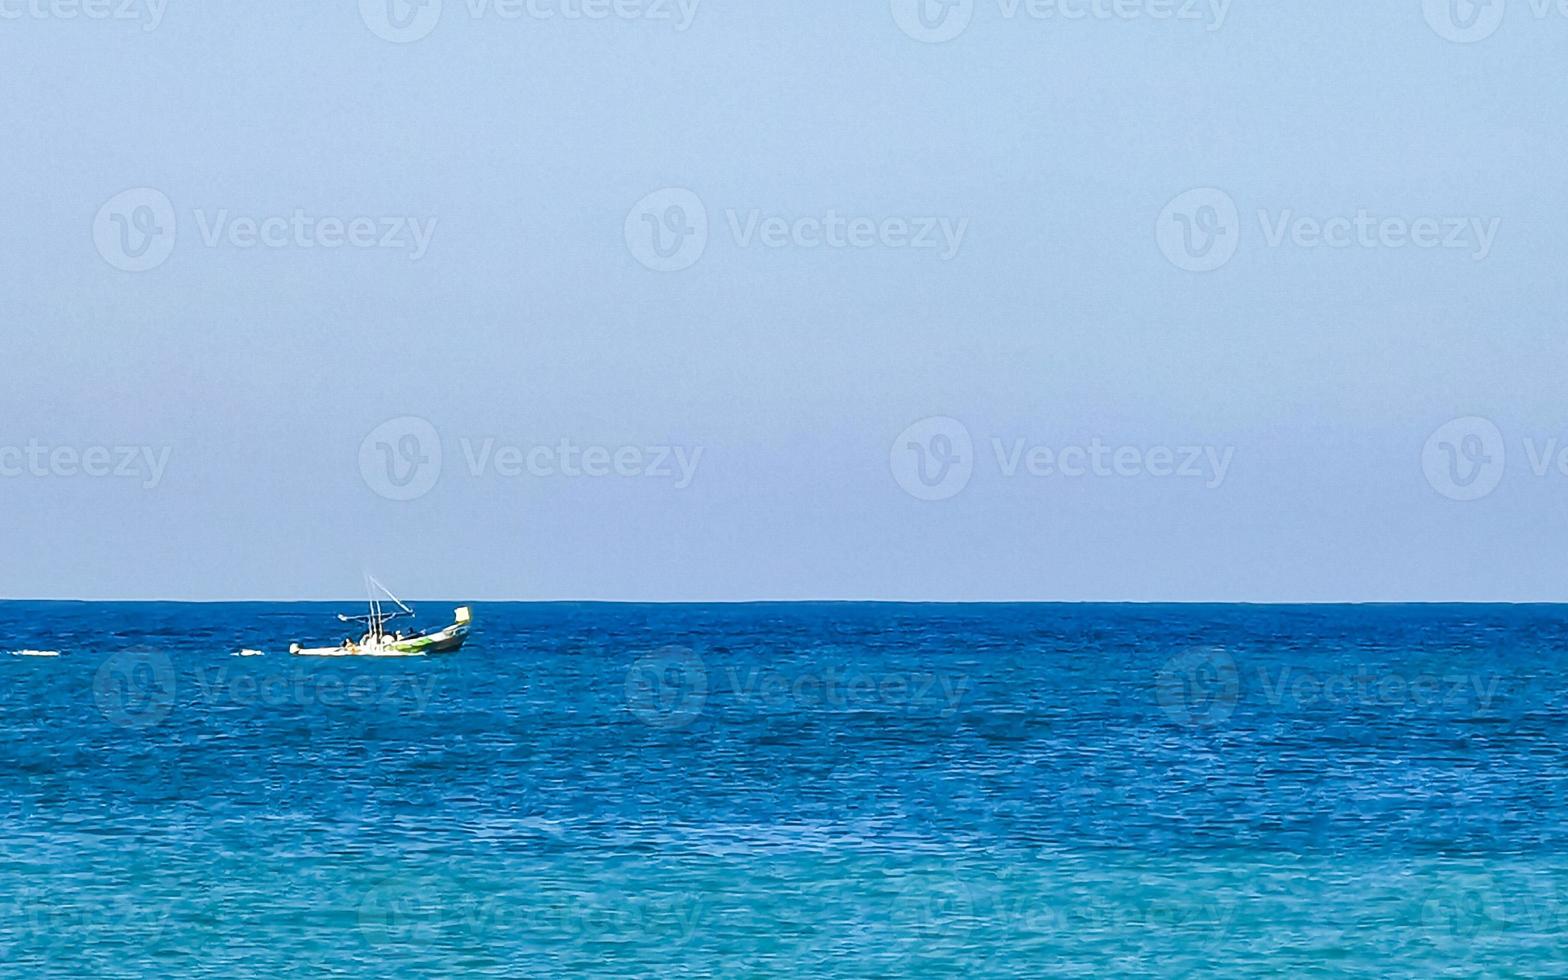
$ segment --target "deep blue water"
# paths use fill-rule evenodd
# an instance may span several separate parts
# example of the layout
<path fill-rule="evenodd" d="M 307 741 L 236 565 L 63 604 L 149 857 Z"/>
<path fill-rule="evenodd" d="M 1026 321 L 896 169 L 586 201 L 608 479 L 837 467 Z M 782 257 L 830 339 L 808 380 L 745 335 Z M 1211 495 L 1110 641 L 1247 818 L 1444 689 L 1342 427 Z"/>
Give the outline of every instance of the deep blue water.
<path fill-rule="evenodd" d="M 799 604 L 718 605 L 478 604 L 475 636 L 460 654 L 422 659 L 306 660 L 285 655 L 291 640 L 337 642 L 336 606 L 20 603 L 0 603 L 0 649 L 58 651 L 59 657 L 0 656 L 5 836 L 0 861 L 0 958 L 5 976 L 564 975 L 1183 975 L 1193 971 L 1291 975 L 1568 974 L 1568 608 L 1541 606 L 1310 607 Z M 453 603 L 421 603 L 432 626 L 445 621 Z"/>

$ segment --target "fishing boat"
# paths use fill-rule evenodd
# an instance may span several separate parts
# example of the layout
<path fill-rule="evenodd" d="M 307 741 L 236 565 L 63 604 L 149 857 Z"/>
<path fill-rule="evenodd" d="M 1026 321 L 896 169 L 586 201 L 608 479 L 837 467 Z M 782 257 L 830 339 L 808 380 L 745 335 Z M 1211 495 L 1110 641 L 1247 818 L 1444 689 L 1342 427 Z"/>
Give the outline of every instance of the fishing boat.
<path fill-rule="evenodd" d="M 369 593 L 369 609 L 367 615 L 357 616 L 338 615 L 339 622 L 360 624 L 363 631 L 358 641 L 350 637 L 335 647 L 307 648 L 296 642 L 290 646 L 290 653 L 297 656 L 330 657 L 362 656 L 409 657 L 455 652 L 464 645 L 472 626 L 471 609 L 465 605 L 455 610 L 453 624 L 437 631 L 402 631 L 391 627 L 397 620 L 415 618 L 415 611 L 399 599 L 377 580 L 367 575 L 367 586 Z"/>

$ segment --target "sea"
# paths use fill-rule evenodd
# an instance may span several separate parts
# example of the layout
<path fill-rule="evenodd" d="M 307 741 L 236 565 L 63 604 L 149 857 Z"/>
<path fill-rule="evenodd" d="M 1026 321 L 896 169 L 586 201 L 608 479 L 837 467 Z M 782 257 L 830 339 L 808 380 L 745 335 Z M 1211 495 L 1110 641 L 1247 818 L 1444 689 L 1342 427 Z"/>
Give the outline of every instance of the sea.
<path fill-rule="evenodd" d="M 1302 606 L 809 603 L 681 605 L 562 603 L 474 604 L 475 633 L 459 653 L 418 658 L 300 659 L 289 643 L 337 644 L 352 604 L 0 603 L 0 975 L 7 977 L 810 976 L 1568 976 L 1568 607 L 1467 605 Z M 456 602 L 420 602 L 423 624 L 445 626 Z"/>

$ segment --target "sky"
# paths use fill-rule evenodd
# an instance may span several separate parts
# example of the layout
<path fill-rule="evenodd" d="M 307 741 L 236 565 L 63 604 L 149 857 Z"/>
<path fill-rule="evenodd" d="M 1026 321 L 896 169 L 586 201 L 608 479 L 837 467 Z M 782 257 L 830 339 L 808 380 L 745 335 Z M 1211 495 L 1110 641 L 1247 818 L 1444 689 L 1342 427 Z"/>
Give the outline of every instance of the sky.
<path fill-rule="evenodd" d="M 1412 0 L 1375 4 L 1233 4 L 1217 0 L 873 0 L 835 4 L 720 3 L 715 0 L 348 0 L 262 4 L 207 0 L 0 0 L 0 216 L 0 345 L 10 372 L 0 395 L 0 595 L 17 598 L 309 599 L 356 596 L 367 569 L 404 596 L 473 599 L 743 600 L 1556 601 L 1568 594 L 1568 330 L 1568 183 L 1564 183 L 1568 17 L 1539 0 Z"/>

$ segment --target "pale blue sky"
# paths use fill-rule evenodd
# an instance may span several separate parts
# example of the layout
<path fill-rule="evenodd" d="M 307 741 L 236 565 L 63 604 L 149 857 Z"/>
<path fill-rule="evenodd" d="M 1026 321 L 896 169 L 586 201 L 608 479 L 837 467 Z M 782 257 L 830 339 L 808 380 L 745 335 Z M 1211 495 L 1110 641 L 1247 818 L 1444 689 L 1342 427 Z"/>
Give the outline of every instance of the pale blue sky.
<path fill-rule="evenodd" d="M 1 475 L 0 596 L 307 598 L 355 595 L 363 566 L 405 594 L 466 598 L 750 599 L 755 598 L 1270 600 L 1561 599 L 1568 591 L 1568 474 L 1532 469 L 1531 451 L 1567 444 L 1568 184 L 1564 184 L 1568 18 L 1513 0 L 1490 37 L 1456 44 L 1431 27 L 1421 4 L 1231 4 L 1223 20 L 1152 17 L 1160 0 L 1127 3 L 1128 19 L 1033 17 L 1007 0 L 976 0 L 967 29 L 945 44 L 924 44 L 900 29 L 889 0 L 844 4 L 701 3 L 687 28 L 652 18 L 474 17 L 475 0 L 447 0 L 429 35 L 401 45 L 376 36 L 357 3 L 171 2 L 158 20 L 62 19 L 42 0 L 5 0 L 1 22 L 1 330 L 11 369 L 0 409 L 0 471 L 28 449 L 147 448 L 127 477 L 86 477 L 68 456 Z M 523 461 L 534 446 L 701 450 L 690 476 L 573 477 L 470 465 L 488 437 Z M 427 247 L 250 247 L 241 218 L 294 217 L 435 222 Z M 956 418 L 973 439 L 970 482 L 946 500 L 915 499 L 898 481 L 899 434 L 928 417 Z M 1427 438 L 1452 418 L 1492 421 L 1508 455 L 1493 492 L 1455 500 L 1422 469 Z M 669 187 L 690 192 L 706 211 L 707 245 L 689 268 L 655 272 L 627 236 L 647 226 L 634 205 Z M 1161 249 L 1181 237 L 1166 205 L 1194 188 L 1217 188 L 1236 207 L 1235 254 L 1211 272 L 1190 272 Z M 388 500 L 375 478 L 378 425 L 409 416 L 429 421 L 443 452 L 438 480 L 414 500 Z M 164 194 L 176 222 L 172 252 L 147 272 L 115 267 L 115 225 L 158 212 L 105 206 L 136 187 Z M 1133 476 L 1004 475 L 1000 448 L 1139 447 Z M 1458 247 L 1416 248 L 1402 232 L 1342 248 L 1318 246 L 1296 219 L 1356 218 L 1435 221 Z M 762 221 L 830 213 L 878 228 L 873 247 L 766 247 Z M 1152 446 L 1229 456 L 1223 479 L 1149 476 Z M 896 222 L 963 230 L 956 249 L 907 247 Z"/>

